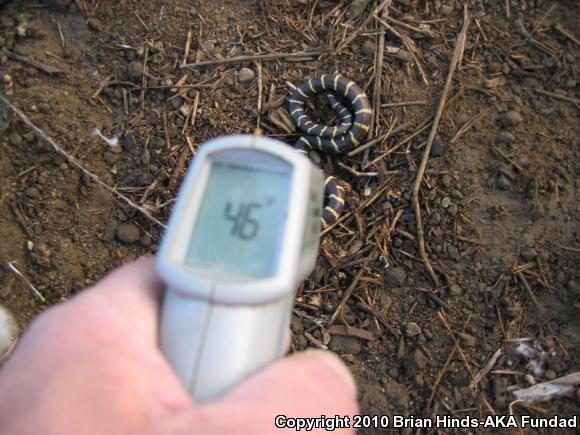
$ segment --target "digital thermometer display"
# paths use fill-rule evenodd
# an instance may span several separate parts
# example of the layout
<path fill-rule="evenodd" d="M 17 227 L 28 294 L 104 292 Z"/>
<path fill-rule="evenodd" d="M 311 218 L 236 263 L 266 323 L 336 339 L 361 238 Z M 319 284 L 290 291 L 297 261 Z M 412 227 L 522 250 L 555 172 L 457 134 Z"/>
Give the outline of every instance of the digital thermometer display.
<path fill-rule="evenodd" d="M 273 169 L 255 167 L 250 165 L 213 161 L 210 167 L 204 194 L 195 226 L 186 255 L 185 262 L 188 266 L 250 278 L 263 278 L 275 275 L 280 246 L 284 232 L 292 174 L 292 167 L 285 163 Z"/>
<path fill-rule="evenodd" d="M 321 171 L 306 158 L 290 147 L 270 138 L 246 135 L 220 137 L 200 146 L 183 182 L 158 254 L 157 269 L 166 286 L 161 313 L 158 345 L 175 373 L 197 403 L 215 400 L 239 383 L 282 356 L 285 352 L 296 288 L 313 269 L 317 260 L 323 203 L 324 179 Z"/>

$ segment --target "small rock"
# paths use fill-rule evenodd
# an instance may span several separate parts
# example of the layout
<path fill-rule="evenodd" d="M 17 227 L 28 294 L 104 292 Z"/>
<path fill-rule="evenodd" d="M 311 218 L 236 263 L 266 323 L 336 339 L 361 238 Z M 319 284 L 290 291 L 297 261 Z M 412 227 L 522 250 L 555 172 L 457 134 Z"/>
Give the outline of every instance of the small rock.
<path fill-rule="evenodd" d="M 533 248 L 528 248 L 521 252 L 521 256 L 524 261 L 529 262 L 533 261 L 538 255 L 537 251 Z"/>
<path fill-rule="evenodd" d="M 446 174 L 441 177 L 441 183 L 444 188 L 449 188 L 451 185 L 451 177 L 447 174 Z"/>
<path fill-rule="evenodd" d="M 445 209 L 448 208 L 451 203 L 451 198 L 449 197 L 444 197 L 441 201 L 441 207 Z"/>
<path fill-rule="evenodd" d="M 531 375 L 530 374 L 526 374 L 524 377 L 524 379 L 529 386 L 532 386 L 537 384 L 537 382 L 535 378 Z"/>
<path fill-rule="evenodd" d="M 458 333 L 460 344 L 465 347 L 472 347 L 476 345 L 477 341 L 477 339 L 473 336 L 469 334 L 465 333 Z"/>
<path fill-rule="evenodd" d="M 362 347 L 359 339 L 355 337 L 349 336 L 345 336 L 333 335 L 329 343 L 329 348 L 336 353 L 357 354 L 362 351 Z"/>
<path fill-rule="evenodd" d="M 141 238 L 139 242 L 144 247 L 149 247 L 152 243 L 152 237 L 148 234 L 144 234 Z"/>
<path fill-rule="evenodd" d="M 422 331 L 420 327 L 417 323 L 413 322 L 408 322 L 410 323 L 405 324 L 405 333 L 407 337 L 414 337 L 420 334 Z"/>
<path fill-rule="evenodd" d="M 381 308 L 383 311 L 387 311 L 390 307 L 392 304 L 392 298 L 388 295 L 384 293 L 382 293 L 380 297 L 380 302 Z"/>
<path fill-rule="evenodd" d="M 496 142 L 502 144 L 507 144 L 507 145 L 511 144 L 515 140 L 515 136 L 511 133 L 507 131 L 503 130 L 501 131 L 500 131 L 496 139 Z"/>
<path fill-rule="evenodd" d="M 411 62 L 413 59 L 412 54 L 405 50 L 401 49 L 394 55 L 396 56 L 394 57 L 403 62 Z"/>
<path fill-rule="evenodd" d="M 396 367 L 391 367 L 388 371 L 389 376 L 390 376 L 393 378 L 397 378 L 400 374 L 399 369 Z"/>
<path fill-rule="evenodd" d="M 507 112 L 501 117 L 500 121 L 503 126 L 515 126 L 519 124 L 523 121 L 523 117 L 522 116 L 519 112 L 515 111 L 512 110 Z"/>
<path fill-rule="evenodd" d="M 424 384 L 424 380 L 422 375 L 418 373 L 414 376 L 413 380 L 415 385 L 419 386 L 423 386 Z"/>
<path fill-rule="evenodd" d="M 19 146 L 23 144 L 23 140 L 21 136 L 18 133 L 14 132 L 10 134 L 10 142 L 15 146 Z"/>
<path fill-rule="evenodd" d="M 116 230 L 118 240 L 124 243 L 128 244 L 136 242 L 140 239 L 140 230 L 136 225 L 128 223 L 124 223 L 119 225 Z"/>
<path fill-rule="evenodd" d="M 393 267 L 385 273 L 385 282 L 390 285 L 397 287 L 401 286 L 405 283 L 406 279 L 406 275 L 405 270 L 401 267 Z"/>
<path fill-rule="evenodd" d="M 143 73 L 143 64 L 139 61 L 134 61 L 129 64 L 127 68 L 127 75 L 128 79 L 132 81 L 136 81 L 140 79 L 142 77 Z"/>
<path fill-rule="evenodd" d="M 445 16 L 450 15 L 453 11 L 453 7 L 449 5 L 442 5 L 440 9 L 440 13 Z"/>
<path fill-rule="evenodd" d="M 435 138 L 432 143 L 432 146 L 430 152 L 430 156 L 435 157 L 439 157 L 443 155 L 444 153 L 444 148 L 442 143 L 439 139 Z"/>
<path fill-rule="evenodd" d="M 250 81 L 255 77 L 255 73 L 252 69 L 245 67 L 247 68 L 242 68 L 238 73 L 238 79 L 241 83 L 245 83 Z"/>
<path fill-rule="evenodd" d="M 428 362 L 426 356 L 420 349 L 416 349 L 412 352 L 403 360 L 402 365 L 407 376 L 413 376 L 417 374 L 421 370 L 426 367 Z"/>
<path fill-rule="evenodd" d="M 26 194 L 29 198 L 34 199 L 39 198 L 40 196 L 40 192 L 38 188 L 34 186 L 33 186 L 28 189 L 27 188 Z"/>
<path fill-rule="evenodd" d="M 499 189 L 507 191 L 511 188 L 511 182 L 506 176 L 502 174 L 497 179 L 496 184 Z"/>
<path fill-rule="evenodd" d="M 107 163 L 111 165 L 115 164 L 121 157 L 121 155 L 119 154 L 114 153 L 109 150 L 103 153 L 103 160 Z"/>
<path fill-rule="evenodd" d="M 459 260 L 459 253 L 458 249 L 454 246 L 452 245 L 448 245 L 447 248 L 447 254 L 450 259 L 455 260 Z"/>
<path fill-rule="evenodd" d="M 458 208 L 457 204 L 452 203 L 448 208 L 447 211 L 452 217 L 454 217 L 456 216 L 458 212 Z"/>
<path fill-rule="evenodd" d="M 117 223 L 113 221 L 109 221 L 106 225 L 104 229 L 104 235 L 107 240 L 113 240 L 115 236 L 116 231 Z"/>
<path fill-rule="evenodd" d="M 545 379 L 549 381 L 553 380 L 557 378 L 557 375 L 555 371 L 551 369 L 549 369 L 545 372 L 544 377 Z"/>
<path fill-rule="evenodd" d="M 349 20 L 354 20 L 361 16 L 362 14 L 365 10 L 369 2 L 369 0 L 353 0 L 347 13 Z"/>
<path fill-rule="evenodd" d="M 364 54 L 369 56 L 373 56 L 376 50 L 376 45 L 374 41 L 370 39 L 367 39 L 362 46 L 361 50 Z"/>
<path fill-rule="evenodd" d="M 184 103 L 184 99 L 180 96 L 175 96 L 175 97 L 170 99 L 169 102 L 171 107 L 176 110 L 181 108 Z"/>
<path fill-rule="evenodd" d="M 18 336 L 18 325 L 12 313 L 7 308 L 0 304 L 0 362 L 7 358 L 13 348 Z"/>
<path fill-rule="evenodd" d="M 122 145 L 123 150 L 127 152 L 129 152 L 133 149 L 135 145 L 135 141 L 134 137 L 132 133 L 128 132 L 123 138 Z"/>
<path fill-rule="evenodd" d="M 439 213 L 435 212 L 431 215 L 431 216 L 429 220 L 429 224 L 434 226 L 439 225 L 441 221 L 441 217 Z"/>
<path fill-rule="evenodd" d="M 459 296 L 462 294 L 462 289 L 460 285 L 456 283 L 452 283 L 449 287 L 448 290 L 448 294 L 450 297 L 454 297 Z"/>

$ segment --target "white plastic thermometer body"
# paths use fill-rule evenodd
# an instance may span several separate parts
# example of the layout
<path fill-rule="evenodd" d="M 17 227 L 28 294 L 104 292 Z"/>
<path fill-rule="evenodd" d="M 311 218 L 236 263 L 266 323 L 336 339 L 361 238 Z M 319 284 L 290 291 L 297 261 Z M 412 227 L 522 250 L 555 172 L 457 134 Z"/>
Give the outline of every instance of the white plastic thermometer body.
<path fill-rule="evenodd" d="M 202 402 L 219 397 L 236 384 L 283 355 L 288 332 L 295 288 L 312 271 L 317 257 L 324 185 L 322 173 L 305 157 L 286 145 L 271 139 L 246 135 L 216 138 L 201 146 L 185 178 L 158 255 L 157 270 L 167 286 L 161 314 L 160 347 L 178 376 L 197 402 Z"/>

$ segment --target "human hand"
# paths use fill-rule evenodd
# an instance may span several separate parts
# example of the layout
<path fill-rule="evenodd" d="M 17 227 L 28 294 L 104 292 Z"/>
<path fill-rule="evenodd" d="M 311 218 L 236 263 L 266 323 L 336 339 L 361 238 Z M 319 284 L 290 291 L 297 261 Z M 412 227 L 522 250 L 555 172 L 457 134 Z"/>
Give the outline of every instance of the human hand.
<path fill-rule="evenodd" d="M 342 416 L 355 414 L 358 410 L 355 384 L 348 370 L 337 357 L 328 352 L 316 351 L 296 354 L 276 362 L 234 388 L 222 399 L 200 406 L 195 404 L 181 385 L 158 348 L 158 320 L 163 286 L 155 274 L 153 259 L 147 258 L 124 266 L 66 303 L 52 308 L 35 320 L 0 373 L 0 433 L 7 435 L 41 434 L 48 435 L 85 434 L 128 435 L 135 434 L 170 435 L 193 434 L 265 434 L 278 432 L 273 423 L 277 415 L 296 417 Z M 353 434 L 354 430 L 346 429 L 334 433 Z M 324 428 L 310 433 L 326 433 Z"/>

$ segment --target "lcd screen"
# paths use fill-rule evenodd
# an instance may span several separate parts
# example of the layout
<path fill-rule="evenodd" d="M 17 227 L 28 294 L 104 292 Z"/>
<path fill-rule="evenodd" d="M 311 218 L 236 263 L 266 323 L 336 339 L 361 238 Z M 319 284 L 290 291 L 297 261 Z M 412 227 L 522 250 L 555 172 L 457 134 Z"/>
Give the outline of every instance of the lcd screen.
<path fill-rule="evenodd" d="M 260 168 L 249 165 L 213 161 L 211 166 L 201 206 L 186 256 L 186 263 L 192 267 L 208 269 L 218 272 L 228 272 L 238 276 L 253 278 L 265 278 L 275 274 L 285 227 L 292 174 L 292 168 L 289 164 L 281 162 L 272 169 Z"/>

